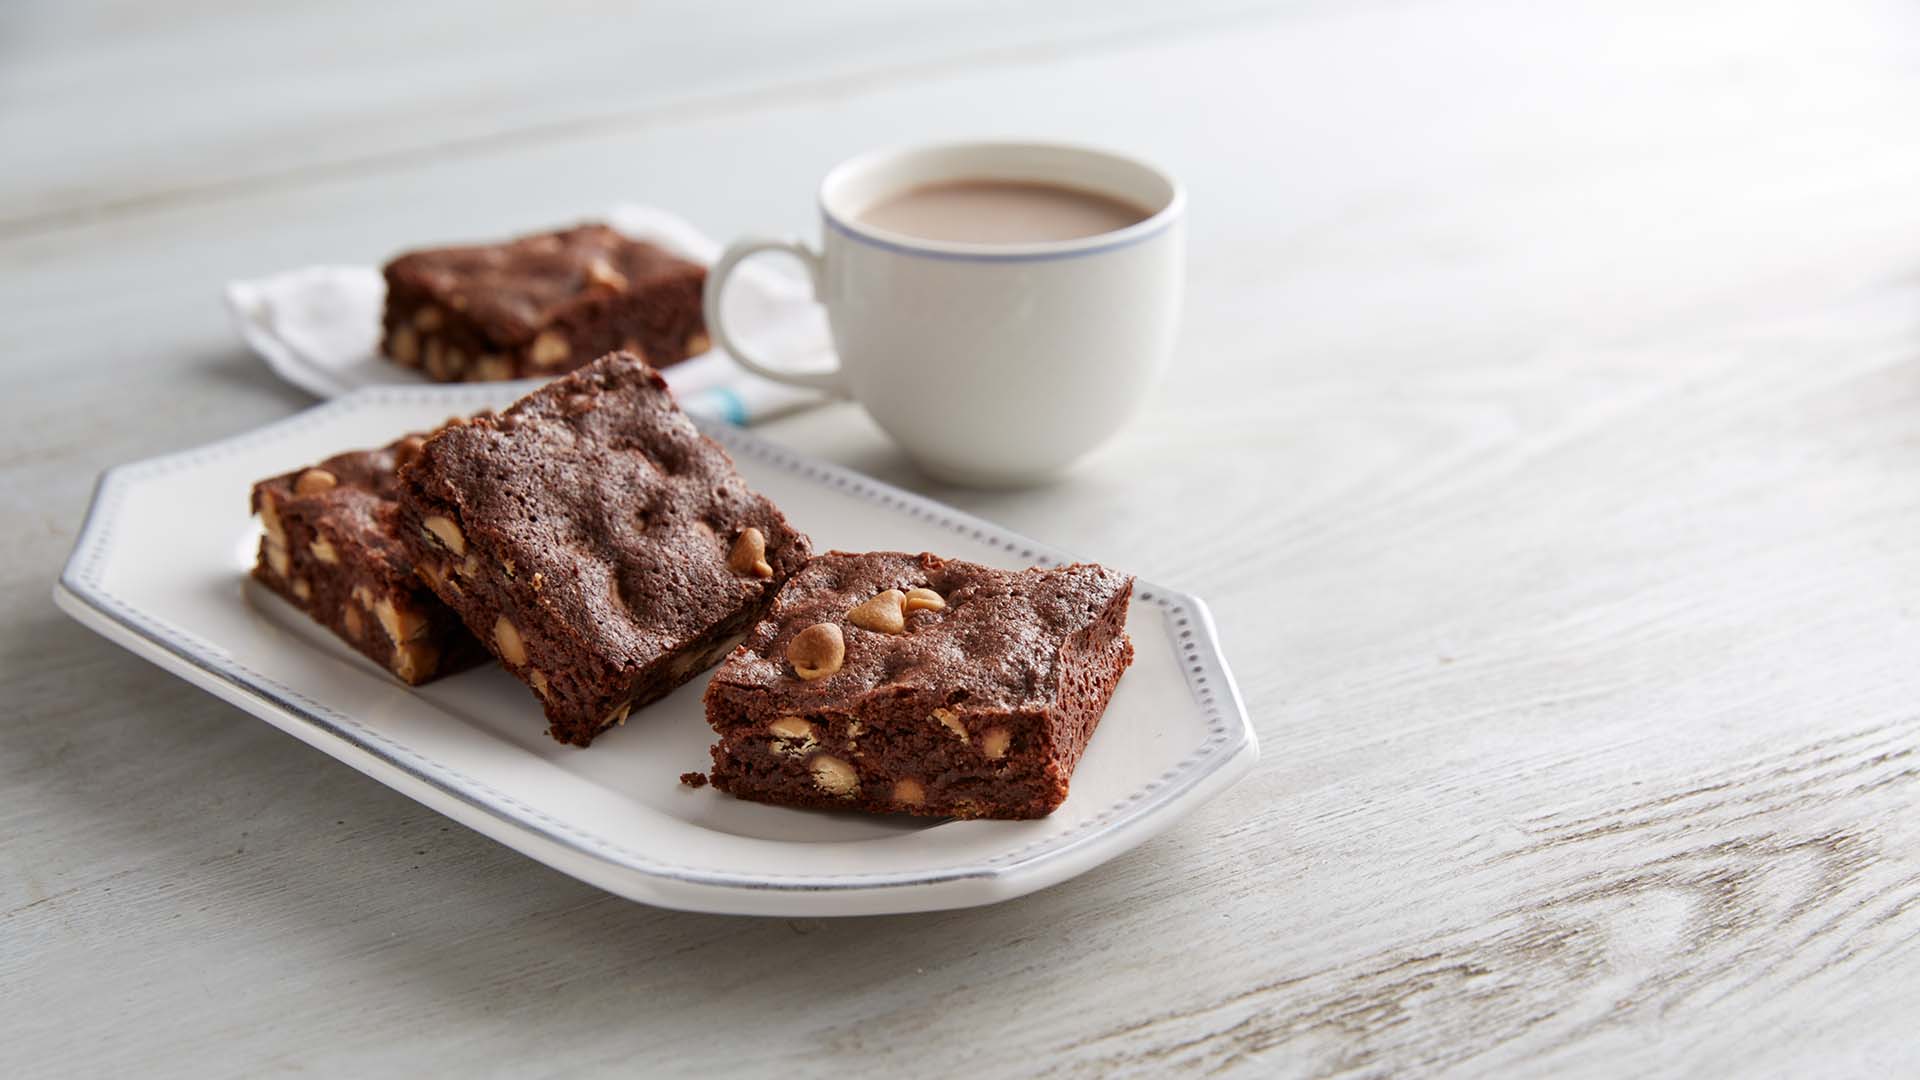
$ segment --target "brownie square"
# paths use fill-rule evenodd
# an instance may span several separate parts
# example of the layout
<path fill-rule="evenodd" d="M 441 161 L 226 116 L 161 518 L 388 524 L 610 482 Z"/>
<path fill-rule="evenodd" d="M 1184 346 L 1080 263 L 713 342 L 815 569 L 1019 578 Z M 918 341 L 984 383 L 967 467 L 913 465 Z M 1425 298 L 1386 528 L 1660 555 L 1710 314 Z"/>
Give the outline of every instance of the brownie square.
<path fill-rule="evenodd" d="M 395 494 L 397 465 L 420 448 L 423 437 L 413 434 L 381 449 L 343 453 L 313 466 L 261 481 L 252 487 L 251 506 L 265 527 L 253 576 L 401 680 L 414 686 L 472 666 L 486 658 L 486 653 L 449 610 L 414 576 L 412 560 L 397 534 Z"/>
<path fill-rule="evenodd" d="M 634 355 L 615 353 L 539 389 L 497 416 L 487 414 L 439 430 L 399 476 L 406 539 L 423 577 L 484 644 L 543 701 L 553 737 L 585 747 L 598 733 L 717 662 L 755 621 L 787 576 L 805 562 L 811 546 L 770 501 L 748 489 L 721 447 L 702 436 L 673 400 L 659 374 Z"/>
<path fill-rule="evenodd" d="M 555 375 L 575 368 L 618 348 L 639 355 L 658 368 L 673 364 L 709 349 L 701 308 L 705 269 L 651 244 L 632 240 L 604 224 L 589 224 L 498 244 L 416 251 L 397 257 L 383 269 L 387 287 L 381 352 L 399 365 L 418 368 L 435 381 L 483 381 Z"/>
<path fill-rule="evenodd" d="M 713 748 L 712 784 L 738 797 L 778 804 L 969 818 L 1045 817 L 1067 797 L 1070 777 L 1133 653 L 1125 626 L 1133 579 L 1097 565 L 1010 571 L 925 554 L 833 552 L 811 560 L 787 581 L 767 615 L 713 677 L 705 694 L 706 716 L 720 738 Z"/>

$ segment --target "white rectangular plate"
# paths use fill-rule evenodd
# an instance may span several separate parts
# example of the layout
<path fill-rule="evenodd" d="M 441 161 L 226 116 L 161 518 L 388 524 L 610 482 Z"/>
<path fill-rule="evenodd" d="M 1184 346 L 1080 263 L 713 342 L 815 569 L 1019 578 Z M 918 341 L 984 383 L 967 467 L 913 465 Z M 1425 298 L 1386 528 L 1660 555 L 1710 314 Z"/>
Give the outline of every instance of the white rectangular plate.
<path fill-rule="evenodd" d="M 364 390 L 243 436 L 107 471 L 56 592 L 62 608 L 102 635 L 419 801 L 556 869 L 628 898 L 688 910 L 792 916 L 902 912 L 989 904 L 1063 881 L 1139 844 L 1247 773 L 1258 755 L 1255 737 L 1202 603 L 1190 596 L 1140 581 L 1128 625 L 1137 653 L 1074 776 L 1069 800 L 1049 818 L 1030 822 L 940 821 L 793 810 L 750 803 L 678 782 L 681 772 L 705 771 L 711 737 L 699 700 L 707 679 L 697 679 L 581 751 L 552 742 L 532 693 L 498 669 L 473 670 L 415 690 L 403 686 L 246 577 L 259 535 L 246 506 L 252 482 L 350 448 L 378 445 L 459 412 L 504 405 L 511 392 L 483 387 Z M 1063 554 L 929 500 L 791 452 L 730 426 L 702 426 L 731 452 L 745 478 L 813 537 L 816 549 L 927 551 L 1012 568 L 1069 561 Z"/>

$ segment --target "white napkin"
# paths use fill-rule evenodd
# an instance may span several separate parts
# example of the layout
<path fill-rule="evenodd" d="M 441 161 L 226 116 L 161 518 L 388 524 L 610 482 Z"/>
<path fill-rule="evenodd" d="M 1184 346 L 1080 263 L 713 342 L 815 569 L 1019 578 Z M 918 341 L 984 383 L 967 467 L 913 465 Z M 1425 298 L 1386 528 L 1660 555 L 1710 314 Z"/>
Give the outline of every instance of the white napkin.
<path fill-rule="evenodd" d="M 242 339 L 283 379 L 324 399 L 365 387 L 387 385 L 440 386 L 415 371 L 384 360 L 377 352 L 385 285 L 377 267 L 316 266 L 287 271 L 264 278 L 228 283 L 225 299 Z M 824 317 L 802 282 L 749 263 L 738 268 L 727 296 L 728 329 L 786 363 L 818 368 L 832 348 Z M 754 376 L 719 348 L 662 370 L 682 407 L 694 415 L 747 424 L 822 401 L 822 396 Z M 626 235 L 660 245 L 709 266 L 721 248 L 686 221 L 657 208 L 622 204 L 605 216 L 607 221 Z M 541 380 L 525 380 L 522 384 L 529 390 Z"/>

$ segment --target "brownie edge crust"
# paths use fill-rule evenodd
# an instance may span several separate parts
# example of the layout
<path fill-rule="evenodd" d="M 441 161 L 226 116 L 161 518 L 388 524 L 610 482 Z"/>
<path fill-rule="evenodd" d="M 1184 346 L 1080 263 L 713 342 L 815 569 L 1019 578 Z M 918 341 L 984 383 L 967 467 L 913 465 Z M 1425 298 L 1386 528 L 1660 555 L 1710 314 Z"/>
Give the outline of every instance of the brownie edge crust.
<path fill-rule="evenodd" d="M 1092 563 L 1012 572 L 926 554 L 833 552 L 813 559 L 788 580 L 767 615 L 713 677 L 703 700 L 716 735 L 711 780 L 716 787 L 742 798 L 786 805 L 971 818 L 1035 818 L 1051 813 L 1067 796 L 1071 776 L 1134 652 L 1124 628 L 1134 579 Z"/>
<path fill-rule="evenodd" d="M 770 501 L 748 488 L 720 446 L 703 436 L 673 401 L 660 375 L 636 356 L 615 352 L 528 395 L 500 414 L 485 414 L 438 431 L 399 476 L 404 538 L 422 576 L 473 632 L 542 701 L 553 738 L 579 746 L 710 666 L 732 649 L 790 574 L 805 562 L 811 546 Z"/>
<path fill-rule="evenodd" d="M 398 464 L 419 450 L 424 437 L 410 434 L 385 448 L 342 453 L 312 466 L 264 480 L 254 485 L 249 502 L 265 528 L 252 576 L 410 686 L 419 685 L 483 662 L 487 654 L 450 612 L 414 574 L 411 559 L 398 535 L 395 474 Z"/>

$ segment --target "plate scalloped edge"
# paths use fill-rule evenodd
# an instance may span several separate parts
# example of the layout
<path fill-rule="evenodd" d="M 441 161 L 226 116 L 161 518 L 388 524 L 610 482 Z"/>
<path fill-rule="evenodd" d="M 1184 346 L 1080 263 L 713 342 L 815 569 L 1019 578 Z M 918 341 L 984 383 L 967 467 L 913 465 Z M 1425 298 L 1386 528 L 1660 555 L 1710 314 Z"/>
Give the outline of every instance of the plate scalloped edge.
<path fill-rule="evenodd" d="M 670 865 L 545 814 L 484 783 L 441 764 L 227 656 L 217 647 L 133 607 L 104 586 L 102 572 L 120 502 L 131 485 L 239 453 L 371 402 L 426 399 L 439 406 L 470 398 L 475 407 L 498 403 L 498 387 L 474 387 L 469 394 L 450 396 L 445 388 L 394 387 L 361 390 L 253 430 L 205 445 L 107 469 L 98 479 L 86 518 L 54 591 L 55 603 L 89 628 L 325 751 L 327 739 L 342 741 L 464 809 L 408 791 L 415 798 L 532 857 L 619 894 L 666 906 L 724 910 L 626 890 L 583 867 L 562 867 L 519 841 L 527 830 L 567 850 L 664 882 L 723 890 L 830 892 L 921 887 L 974 878 L 1010 886 L 1014 877 L 1059 863 L 1060 869 L 1023 888 L 1001 888 L 983 899 L 871 910 L 926 910 L 1009 898 L 1056 883 L 1139 844 L 1179 818 L 1172 804 L 1204 802 L 1250 771 L 1258 756 L 1258 742 L 1239 691 L 1220 651 L 1211 614 L 1197 596 L 1138 581 L 1134 600 L 1160 608 L 1170 622 L 1187 686 L 1206 717 L 1208 737 L 1199 748 L 1133 793 L 1084 819 L 1071 828 L 970 864 L 925 871 L 771 877 L 738 874 Z M 730 452 L 897 510 L 941 529 L 1010 553 L 1037 566 L 1072 562 L 1063 552 L 956 509 L 842 467 L 817 461 L 729 425 L 696 420 L 701 430 Z M 1107 839 L 1107 853 L 1076 868 L 1074 854 L 1095 839 Z M 363 762 L 331 755 L 366 772 Z"/>

